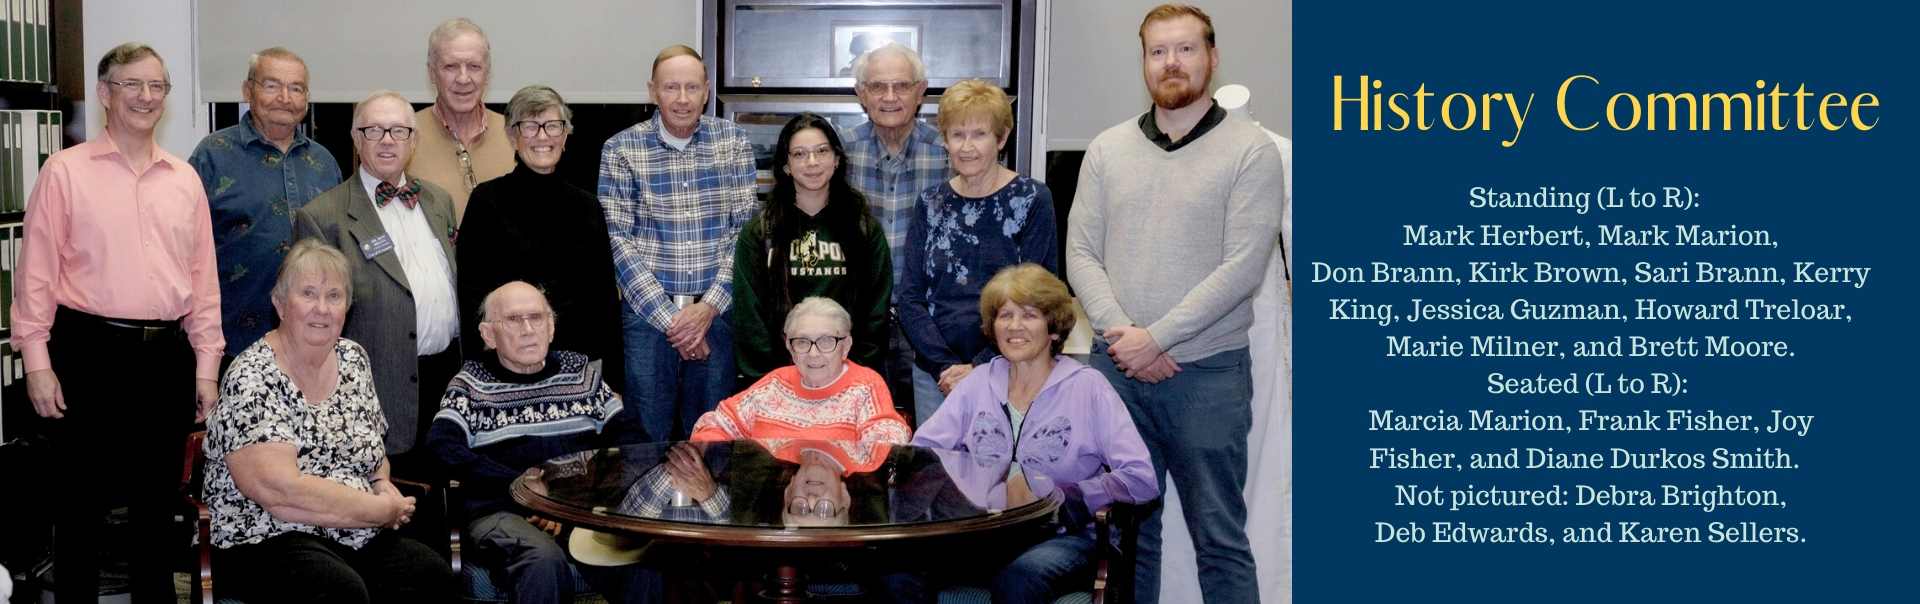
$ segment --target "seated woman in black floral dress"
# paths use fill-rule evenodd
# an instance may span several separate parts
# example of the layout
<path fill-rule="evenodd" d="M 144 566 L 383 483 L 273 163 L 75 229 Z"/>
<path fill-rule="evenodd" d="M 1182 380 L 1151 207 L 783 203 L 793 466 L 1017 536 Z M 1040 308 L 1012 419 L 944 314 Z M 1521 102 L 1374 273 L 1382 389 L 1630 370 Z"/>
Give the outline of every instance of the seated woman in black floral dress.
<path fill-rule="evenodd" d="M 211 511 L 214 558 L 230 594 L 254 602 L 436 602 L 448 600 L 453 582 L 449 566 L 426 546 L 391 531 L 411 520 L 416 501 L 401 494 L 389 480 L 383 440 L 387 425 L 375 395 L 367 351 L 339 335 L 353 294 L 348 265 L 340 251 L 310 238 L 295 245 L 285 259 L 271 296 L 281 324 L 237 356 L 225 376 L 220 404 L 208 418 L 206 500 Z"/>

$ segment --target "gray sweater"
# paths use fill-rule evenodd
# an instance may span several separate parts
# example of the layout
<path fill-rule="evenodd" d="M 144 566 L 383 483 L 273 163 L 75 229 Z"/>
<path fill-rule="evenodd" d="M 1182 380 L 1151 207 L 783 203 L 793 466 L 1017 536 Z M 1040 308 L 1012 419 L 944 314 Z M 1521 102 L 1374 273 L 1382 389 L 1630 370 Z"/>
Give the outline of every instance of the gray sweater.
<path fill-rule="evenodd" d="M 1191 362 L 1217 353 L 1247 347 L 1253 300 L 1278 237 L 1283 205 L 1282 161 L 1273 142 L 1261 129 L 1240 116 L 1233 115 L 1197 139 L 1169 153 L 1147 139 L 1134 118 L 1103 131 L 1088 147 L 1069 216 L 1066 273 L 1096 332 L 1115 326 L 1142 325 L 1177 362 Z"/>

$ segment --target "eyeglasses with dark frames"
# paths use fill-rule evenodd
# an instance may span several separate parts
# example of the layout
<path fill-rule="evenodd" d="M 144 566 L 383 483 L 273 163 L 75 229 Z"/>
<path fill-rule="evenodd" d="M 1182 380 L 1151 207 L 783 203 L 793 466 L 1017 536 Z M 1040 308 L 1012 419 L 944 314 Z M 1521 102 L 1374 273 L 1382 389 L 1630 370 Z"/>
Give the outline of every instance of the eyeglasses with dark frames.
<path fill-rule="evenodd" d="M 794 337 L 787 340 L 789 350 L 796 354 L 804 354 L 816 350 L 822 353 L 832 353 L 837 351 L 842 341 L 849 339 L 849 336 L 835 336 L 829 335 L 811 339 Z"/>
<path fill-rule="evenodd" d="M 363 139 L 370 142 L 379 142 L 382 138 L 390 135 L 395 142 L 404 142 L 410 140 L 414 133 L 415 128 L 404 126 L 388 127 L 374 126 L 366 126 L 352 129 Z"/>
<path fill-rule="evenodd" d="M 522 120 L 510 125 L 520 137 L 527 138 L 532 138 L 543 132 L 550 137 L 558 137 L 567 133 L 570 128 L 570 123 L 566 120 L 533 121 L 529 120 Z"/>

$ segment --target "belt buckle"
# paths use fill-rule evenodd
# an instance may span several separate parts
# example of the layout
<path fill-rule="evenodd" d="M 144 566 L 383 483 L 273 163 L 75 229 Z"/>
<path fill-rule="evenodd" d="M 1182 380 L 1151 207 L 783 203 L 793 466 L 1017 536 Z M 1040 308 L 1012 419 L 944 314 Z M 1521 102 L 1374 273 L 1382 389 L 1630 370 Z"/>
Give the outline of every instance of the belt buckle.
<path fill-rule="evenodd" d="M 171 327 L 138 325 L 111 320 L 102 320 L 107 325 L 123 329 L 133 330 L 139 334 L 139 340 L 144 343 L 162 339 L 171 331 Z"/>

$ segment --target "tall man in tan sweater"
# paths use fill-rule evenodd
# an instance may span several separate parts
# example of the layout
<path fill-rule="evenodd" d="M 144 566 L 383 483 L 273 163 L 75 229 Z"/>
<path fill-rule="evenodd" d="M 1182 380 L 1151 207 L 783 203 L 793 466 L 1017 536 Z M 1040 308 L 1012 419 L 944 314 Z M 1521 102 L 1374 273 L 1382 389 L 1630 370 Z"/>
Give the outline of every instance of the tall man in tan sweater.
<path fill-rule="evenodd" d="M 490 42 L 478 25 L 465 18 L 454 18 L 441 23 L 428 36 L 427 70 L 435 91 L 435 103 L 415 114 L 417 124 L 416 151 L 406 169 L 408 174 L 436 185 L 449 194 L 453 203 L 455 226 L 459 224 L 474 186 L 512 171 L 516 157 L 508 136 L 504 115 L 486 108 L 484 101 L 491 75 Z"/>
<path fill-rule="evenodd" d="M 1282 205 L 1282 167 L 1277 149 L 1260 128 L 1215 106 L 1207 91 L 1218 58 L 1210 17 L 1192 6 L 1164 5 L 1149 12 L 1141 26 L 1143 73 L 1155 107 L 1104 132 L 1089 145 L 1070 212 L 1066 261 L 1068 276 L 1097 333 L 1092 365 L 1105 374 L 1121 396 L 1147 444 L 1164 493 L 1167 472 L 1172 472 L 1196 546 L 1204 595 L 1207 602 L 1257 602 L 1254 563 L 1245 530 L 1247 512 L 1242 494 L 1247 477 L 1252 388 L 1248 332 L 1253 320 L 1251 304 L 1278 236 Z M 1141 603 L 1157 601 L 1162 521 L 1157 503 L 1149 510 L 1139 538 L 1136 596 Z"/>

